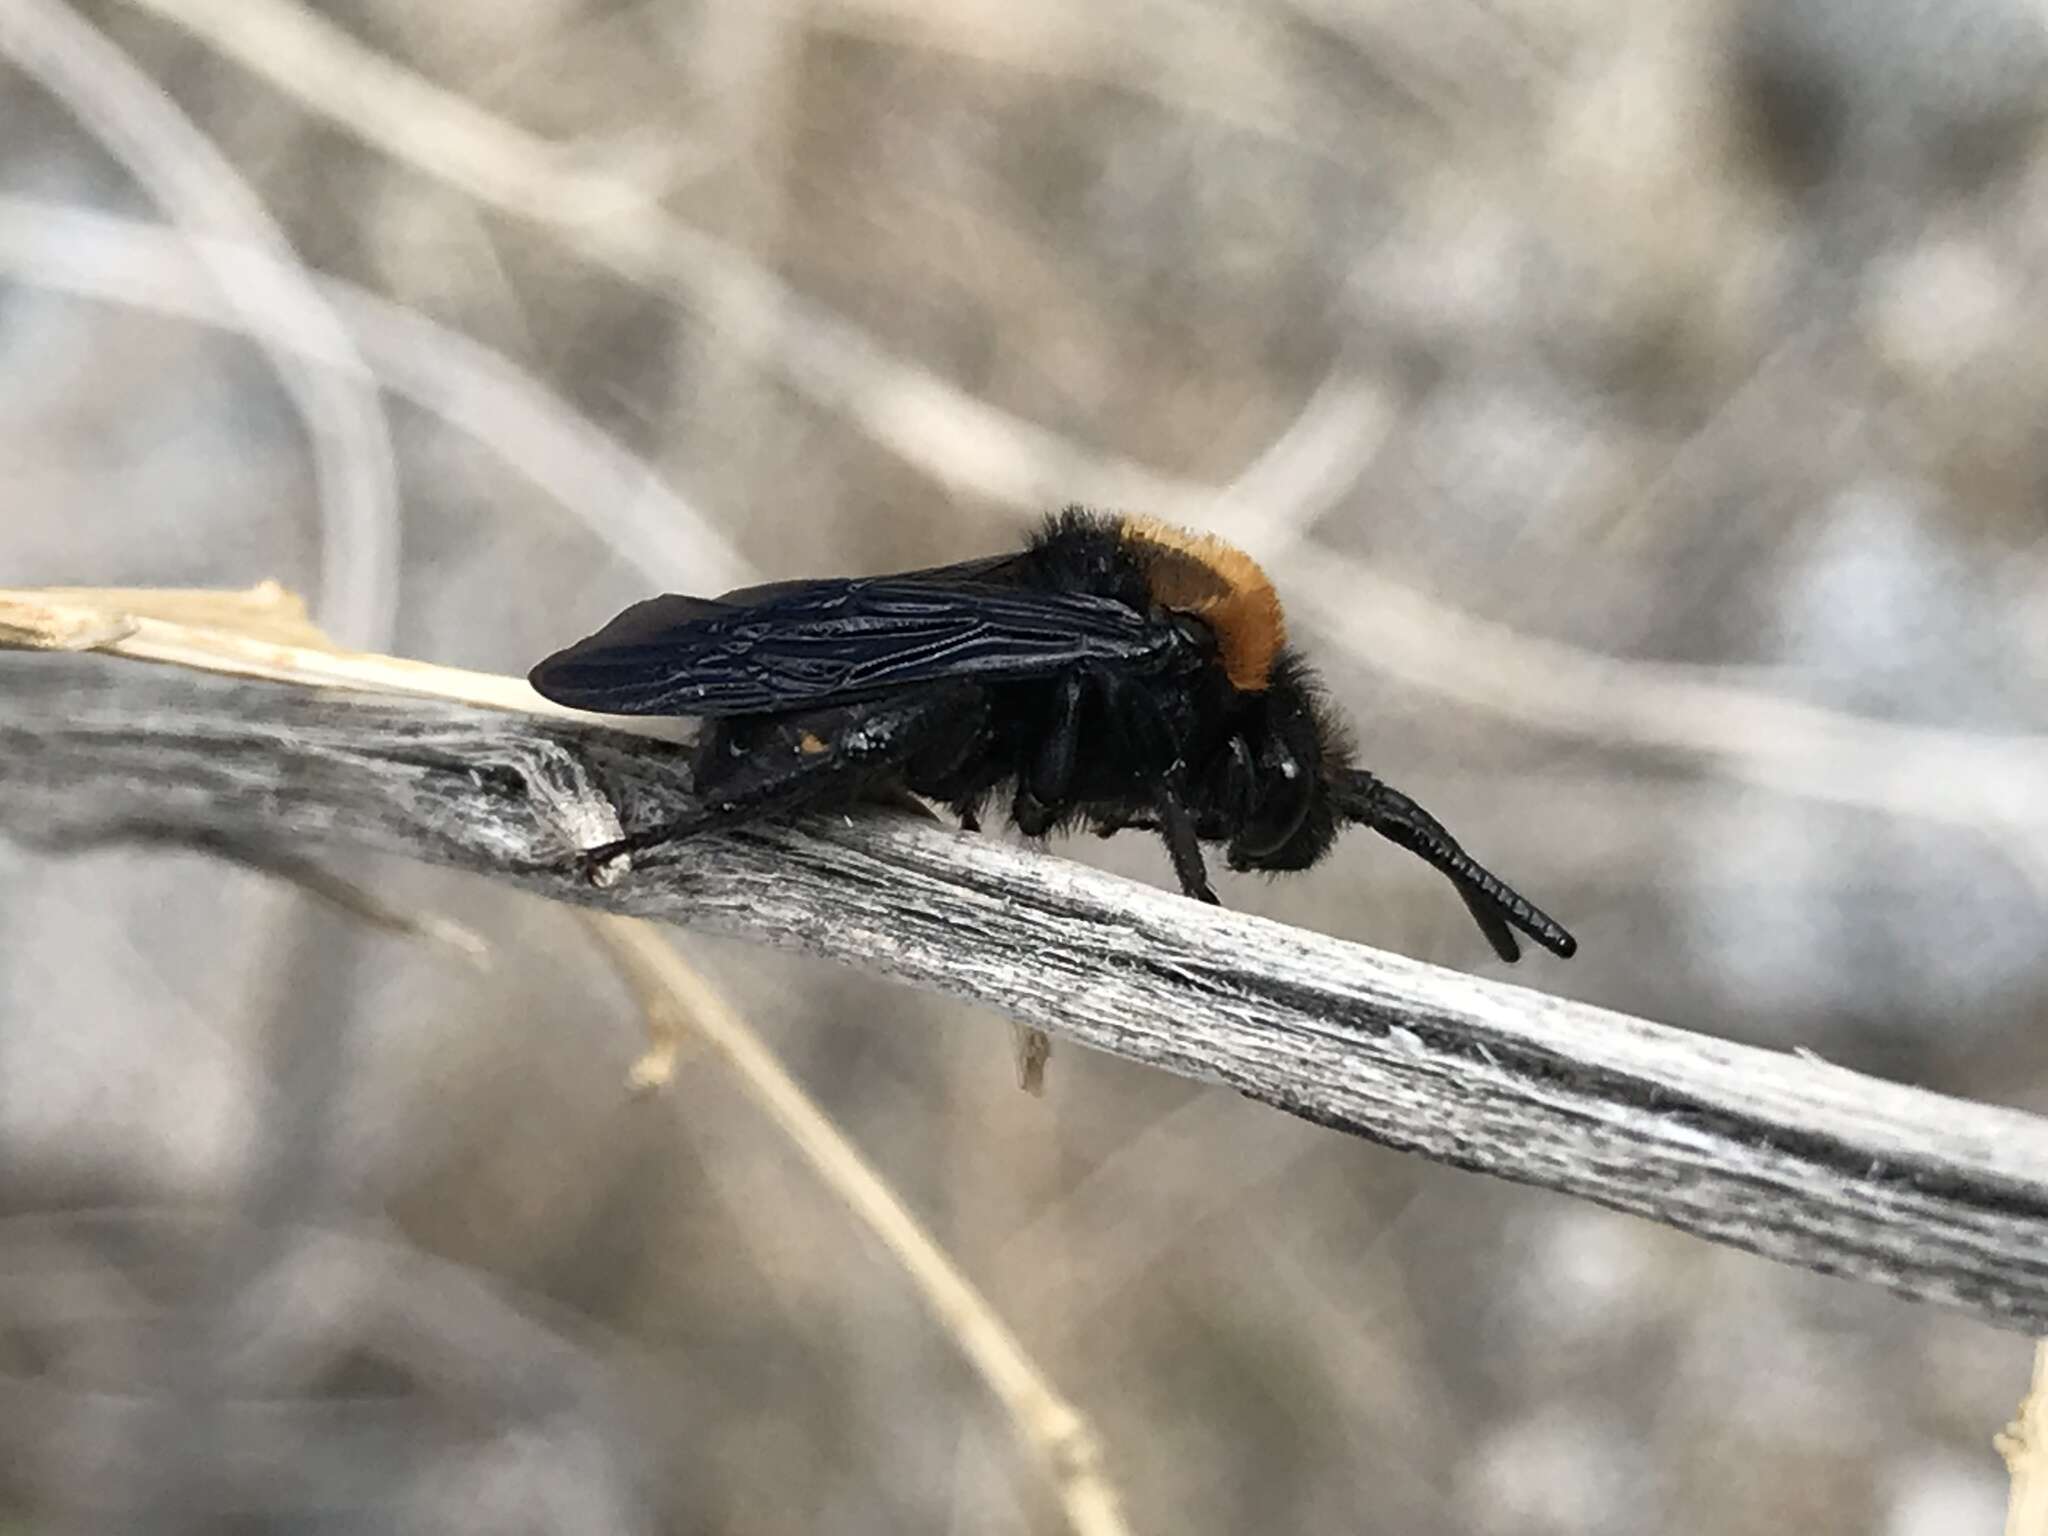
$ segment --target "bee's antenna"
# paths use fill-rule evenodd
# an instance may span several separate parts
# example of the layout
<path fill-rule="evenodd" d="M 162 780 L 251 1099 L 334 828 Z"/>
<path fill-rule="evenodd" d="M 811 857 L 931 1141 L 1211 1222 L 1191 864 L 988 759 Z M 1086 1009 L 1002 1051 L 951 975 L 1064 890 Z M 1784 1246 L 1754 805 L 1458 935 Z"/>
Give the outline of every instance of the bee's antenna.
<path fill-rule="evenodd" d="M 1361 823 L 1428 862 L 1451 880 L 1500 959 L 1513 962 L 1521 952 L 1510 924 L 1562 958 L 1576 952 L 1577 942 L 1562 926 L 1470 857 L 1446 828 L 1411 799 L 1364 770 L 1350 769 L 1333 785 L 1335 810 L 1346 820 Z"/>

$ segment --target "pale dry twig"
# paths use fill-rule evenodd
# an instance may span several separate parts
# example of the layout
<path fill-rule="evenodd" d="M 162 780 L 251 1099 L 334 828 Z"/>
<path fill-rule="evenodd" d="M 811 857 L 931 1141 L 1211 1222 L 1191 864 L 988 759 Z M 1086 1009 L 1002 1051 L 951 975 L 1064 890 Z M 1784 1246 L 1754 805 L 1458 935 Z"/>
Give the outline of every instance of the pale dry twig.
<path fill-rule="evenodd" d="M 2030 1390 L 2021 1405 L 2018 1417 L 1993 1440 L 2006 1463 L 2011 1481 L 2005 1536 L 2048 1536 L 2048 1340 L 2036 1345 Z"/>
<path fill-rule="evenodd" d="M 1100 1439 L 1086 1419 L 1055 1387 L 979 1291 L 741 1018 L 678 954 L 654 925 L 631 918 L 599 914 L 588 925 L 629 979 L 655 1029 L 653 1049 L 636 1070 L 636 1078 L 657 1077 L 674 1058 L 674 1021 L 679 1018 L 733 1069 L 746 1095 L 769 1116 L 820 1178 L 886 1248 L 1004 1406 L 1022 1439 L 1051 1476 L 1070 1527 L 1079 1536 L 1114 1536 L 1127 1530 L 1116 1491 L 1106 1474 Z"/>
<path fill-rule="evenodd" d="M 274 582 L 243 592 L 214 592 L 78 588 L 0 590 L 0 645 L 29 650 L 87 650 L 236 676 L 382 694 L 458 700 L 484 707 L 564 719 L 588 718 L 540 697 L 523 680 L 335 647 L 305 621 L 302 603 Z M 620 730 L 667 740 L 679 739 L 685 729 L 675 721 L 618 718 Z"/>

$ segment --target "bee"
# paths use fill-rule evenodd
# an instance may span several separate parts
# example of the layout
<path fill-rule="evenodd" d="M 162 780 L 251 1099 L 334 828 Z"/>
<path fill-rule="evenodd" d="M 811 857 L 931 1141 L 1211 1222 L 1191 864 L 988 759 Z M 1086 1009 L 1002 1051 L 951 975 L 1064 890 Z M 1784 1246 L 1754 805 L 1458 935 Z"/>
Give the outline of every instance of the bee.
<path fill-rule="evenodd" d="M 1136 828 L 1159 834 L 1185 894 L 1215 904 L 1201 845 L 1220 844 L 1233 871 L 1297 871 L 1322 860 L 1346 824 L 1366 825 L 1446 875 L 1498 956 L 1518 959 L 1517 930 L 1563 958 L 1577 941 L 1557 922 L 1481 865 L 1420 805 L 1354 763 L 1351 742 L 1306 663 L 1289 645 L 1274 586 L 1249 556 L 1219 540 L 1142 517 L 1101 515 L 1073 506 L 1051 518 L 1021 552 L 904 574 L 785 582 L 704 598 L 670 595 L 644 601 L 532 669 L 530 683 L 551 701 L 594 712 L 705 717 L 694 751 L 695 802 L 675 818 L 583 855 L 591 869 L 618 855 L 766 816 L 848 807 L 860 800 L 911 794 L 948 807 L 971 832 L 994 802 L 1029 839 L 1082 825 L 1104 836 Z"/>

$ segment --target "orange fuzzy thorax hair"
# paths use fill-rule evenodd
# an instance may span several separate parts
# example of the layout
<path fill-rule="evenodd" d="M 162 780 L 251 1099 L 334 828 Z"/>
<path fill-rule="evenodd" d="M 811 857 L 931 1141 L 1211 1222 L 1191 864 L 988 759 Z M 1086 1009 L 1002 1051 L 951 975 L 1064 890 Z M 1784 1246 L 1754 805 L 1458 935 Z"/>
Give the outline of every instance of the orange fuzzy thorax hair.
<path fill-rule="evenodd" d="M 1149 518 L 1127 517 L 1121 520 L 1122 536 L 1140 562 L 1151 595 L 1162 607 L 1200 617 L 1216 634 L 1220 659 L 1231 684 L 1243 692 L 1263 691 L 1269 684 L 1273 666 L 1286 640 L 1280 603 L 1268 577 L 1248 555 L 1219 539 Z"/>

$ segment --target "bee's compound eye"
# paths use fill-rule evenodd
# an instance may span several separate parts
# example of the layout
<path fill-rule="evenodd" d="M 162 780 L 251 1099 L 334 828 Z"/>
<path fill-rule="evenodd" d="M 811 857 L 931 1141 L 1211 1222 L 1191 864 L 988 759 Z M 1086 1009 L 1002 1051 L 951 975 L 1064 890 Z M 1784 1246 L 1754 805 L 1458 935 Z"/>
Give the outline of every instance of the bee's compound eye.
<path fill-rule="evenodd" d="M 1254 865 L 1281 852 L 1294 838 L 1309 814 L 1312 797 L 1308 776 L 1301 762 L 1283 740 L 1268 741 L 1257 754 L 1251 813 L 1231 844 L 1230 855 L 1234 863 L 1241 860 Z"/>

